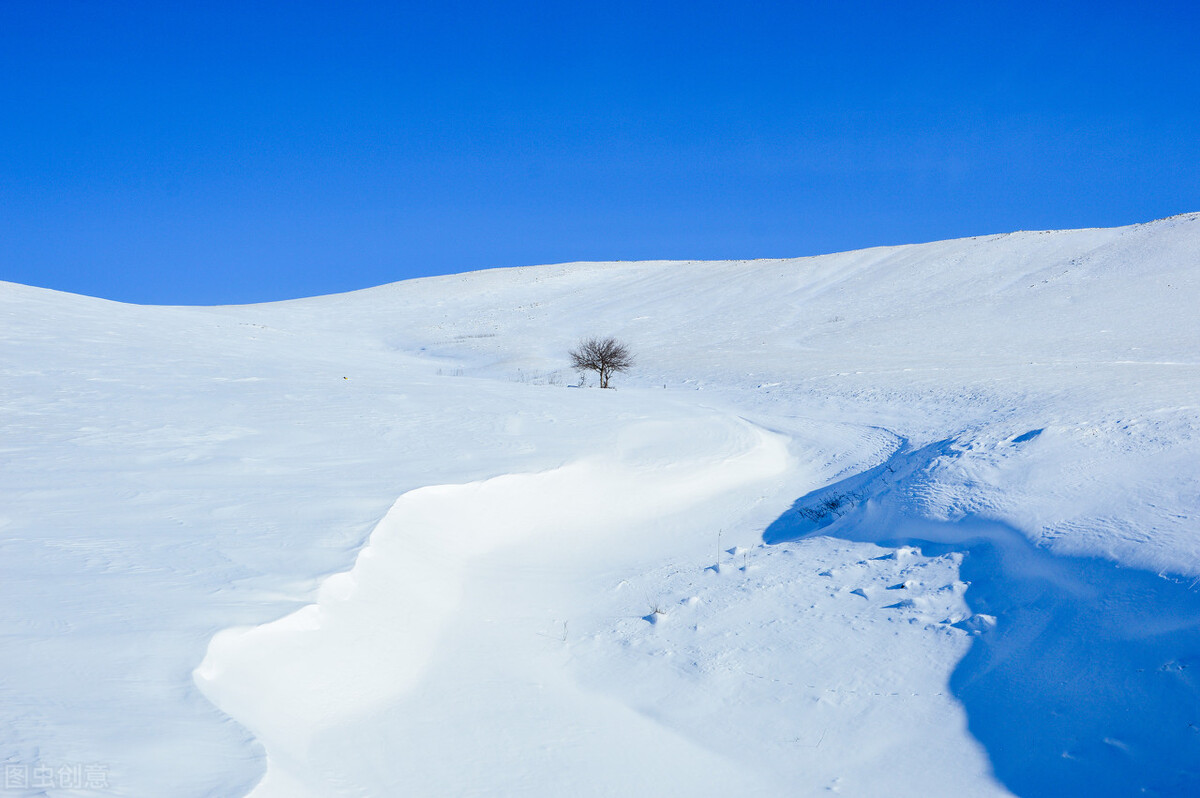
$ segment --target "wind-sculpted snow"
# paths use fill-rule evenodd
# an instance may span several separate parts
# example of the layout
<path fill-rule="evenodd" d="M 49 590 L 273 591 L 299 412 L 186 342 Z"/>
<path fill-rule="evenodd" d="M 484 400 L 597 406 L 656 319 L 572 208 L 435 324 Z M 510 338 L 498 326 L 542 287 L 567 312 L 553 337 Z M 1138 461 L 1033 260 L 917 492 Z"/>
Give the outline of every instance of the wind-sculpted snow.
<path fill-rule="evenodd" d="M 17 795 L 69 794 L 74 773 L 102 782 L 95 795 L 227 796 L 264 791 L 334 795 L 407 783 L 430 794 L 465 794 L 489 781 L 519 795 L 680 793 L 662 780 L 737 793 L 943 796 L 1193 790 L 1193 683 L 1195 578 L 1200 575 L 1200 327 L 1200 214 L 1115 229 L 1020 233 L 778 261 L 561 264 L 417 280 L 336 296 L 244 307 L 142 308 L 0 282 L 0 633 L 0 749 Z M 585 335 L 612 335 L 629 345 L 639 365 L 607 391 L 576 389 L 566 352 Z M 762 469 L 761 452 L 784 446 L 787 462 Z"/>
<path fill-rule="evenodd" d="M 1057 556 L 1034 545 L 1014 527 L 970 513 L 943 520 L 915 498 L 927 496 L 933 483 L 973 453 L 971 445 L 961 440 L 947 440 L 915 449 L 903 447 L 885 463 L 805 495 L 765 530 L 765 541 L 775 545 L 820 533 L 893 547 L 916 547 L 928 554 L 958 553 L 971 614 L 955 622 L 975 635 L 971 649 L 957 667 L 949 684 L 966 709 L 972 734 L 985 745 L 998 778 L 1020 796 L 1103 795 L 1190 795 L 1200 793 L 1200 685 L 1194 669 L 1200 668 L 1200 590 L 1195 579 L 1166 578 L 1098 559 Z M 1014 437 L 1013 446 L 1035 440 L 1041 429 Z M 890 608 L 927 609 L 906 597 Z M 908 583 L 897 585 L 897 597 L 908 594 Z"/>
<path fill-rule="evenodd" d="M 536 782 L 543 793 L 572 794 L 682 791 L 690 795 L 777 794 L 764 777 L 574 683 L 559 672 L 570 641 L 569 621 L 579 624 L 592 614 L 577 589 L 612 570 L 627 571 L 667 554 L 669 541 L 687 546 L 691 527 L 677 518 L 722 507 L 720 499 L 778 476 L 789 465 L 781 439 L 743 423 L 706 413 L 665 422 L 638 422 L 622 429 L 613 452 L 547 472 L 501 476 L 480 483 L 426 487 L 402 495 L 372 534 L 352 570 L 325 579 L 313 604 L 264 627 L 228 630 L 216 636 L 196 679 L 216 704 L 250 729 L 267 748 L 268 772 L 253 797 L 344 794 L 526 794 Z M 448 724 L 455 729 L 456 743 L 450 751 L 426 730 Z"/>

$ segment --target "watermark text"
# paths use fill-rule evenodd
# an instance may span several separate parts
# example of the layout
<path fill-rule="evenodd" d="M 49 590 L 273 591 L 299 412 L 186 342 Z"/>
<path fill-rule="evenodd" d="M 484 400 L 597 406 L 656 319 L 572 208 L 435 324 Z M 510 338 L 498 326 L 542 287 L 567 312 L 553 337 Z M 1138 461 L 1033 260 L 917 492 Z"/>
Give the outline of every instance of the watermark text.
<path fill-rule="evenodd" d="M 3 790 L 34 789 L 80 789 L 109 790 L 109 766 L 99 763 L 47 763 L 39 762 L 34 764 L 4 764 Z"/>

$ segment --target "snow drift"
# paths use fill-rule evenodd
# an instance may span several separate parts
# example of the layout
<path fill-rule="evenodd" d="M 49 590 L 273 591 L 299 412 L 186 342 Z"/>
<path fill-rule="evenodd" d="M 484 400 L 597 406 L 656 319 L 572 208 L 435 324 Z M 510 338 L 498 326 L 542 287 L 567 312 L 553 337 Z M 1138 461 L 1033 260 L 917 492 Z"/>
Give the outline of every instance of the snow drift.
<path fill-rule="evenodd" d="M 1200 214 L 1109 230 L 1029 232 L 782 261 L 564 264 L 424 279 L 334 296 L 255 306 L 204 308 L 140 307 L 0 283 L 4 480 L 0 482 L 5 646 L 0 656 L 3 751 L 13 794 L 179 795 L 504 794 L 818 794 L 939 795 L 1193 793 L 1200 788 L 1200 695 L 1197 688 L 1200 473 Z M 586 334 L 612 334 L 630 344 L 639 366 L 612 391 L 572 389 L 565 351 Z M 92 787 L 67 783 L 87 767 Z"/>

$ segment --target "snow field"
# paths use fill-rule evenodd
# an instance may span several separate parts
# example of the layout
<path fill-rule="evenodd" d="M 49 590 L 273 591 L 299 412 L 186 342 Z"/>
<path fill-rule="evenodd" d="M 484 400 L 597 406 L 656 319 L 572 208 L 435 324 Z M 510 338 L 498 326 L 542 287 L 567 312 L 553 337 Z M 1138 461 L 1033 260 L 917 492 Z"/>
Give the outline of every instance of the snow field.
<path fill-rule="evenodd" d="M 724 551 L 719 573 L 694 561 L 652 571 L 622 583 L 609 600 L 614 613 L 648 593 L 662 612 L 653 625 L 633 616 L 588 627 L 573 659 L 586 684 L 615 695 L 668 727 L 685 731 L 713 751 L 735 751 L 753 772 L 773 775 L 772 795 L 1007 795 L 993 780 L 984 750 L 965 733 L 966 718 L 947 686 L 953 664 L 969 648 L 969 634 L 952 625 L 968 613 L 954 556 L 894 558 L 882 547 L 821 537 L 788 544 L 734 546 Z"/>
<path fill-rule="evenodd" d="M 221 308 L 141 308 L 0 283 L 0 630 L 12 644 L 0 648 L 0 750 L 9 765 L 102 763 L 113 795 L 553 794 L 717 794 L 1060 795 L 1194 794 L 1200 787 L 1198 591 L 1200 386 L 1200 215 L 1123 228 L 1002 235 L 784 261 L 578 264 L 473 273 L 279 304 Z M 613 392 L 571 389 L 564 353 L 582 334 L 627 339 L 640 362 Z"/>

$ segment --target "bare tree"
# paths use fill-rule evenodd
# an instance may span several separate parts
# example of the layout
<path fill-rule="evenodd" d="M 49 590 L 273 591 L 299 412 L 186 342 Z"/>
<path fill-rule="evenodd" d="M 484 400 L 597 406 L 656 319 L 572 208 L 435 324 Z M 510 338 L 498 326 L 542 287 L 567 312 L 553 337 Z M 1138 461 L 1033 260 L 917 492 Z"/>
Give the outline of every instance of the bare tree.
<path fill-rule="evenodd" d="M 592 337 L 582 340 L 576 349 L 569 351 L 573 367 L 579 371 L 589 370 L 598 372 L 601 388 L 608 388 L 610 378 L 613 374 L 626 371 L 633 365 L 634 359 L 627 346 L 611 337 L 602 338 Z"/>

